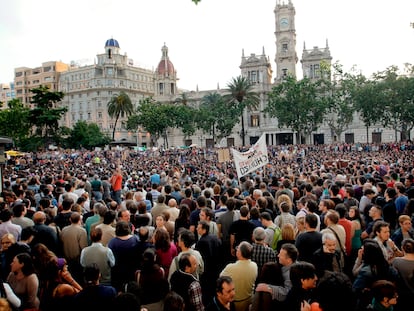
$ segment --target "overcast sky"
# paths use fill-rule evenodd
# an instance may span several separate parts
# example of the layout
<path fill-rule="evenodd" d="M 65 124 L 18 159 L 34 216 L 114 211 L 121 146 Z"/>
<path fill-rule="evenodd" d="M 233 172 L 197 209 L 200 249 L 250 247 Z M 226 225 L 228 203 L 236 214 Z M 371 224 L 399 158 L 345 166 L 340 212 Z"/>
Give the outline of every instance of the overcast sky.
<path fill-rule="evenodd" d="M 215 89 L 218 83 L 222 89 L 233 78 L 240 74 L 239 67 L 243 48 L 246 56 L 252 53 L 261 54 L 263 46 L 270 59 L 275 74 L 275 19 L 274 10 L 277 0 L 202 0 L 197 6 L 190 0 L 2 0 L 0 4 L 0 40 L 1 44 L 0 65 L 0 83 L 12 81 L 15 67 L 38 67 L 42 62 L 58 60 L 68 63 L 75 61 L 85 64 L 92 64 L 97 54 L 103 52 L 105 41 L 111 37 L 118 40 L 122 54 L 127 53 L 134 63 L 150 69 L 156 67 L 161 57 L 161 48 L 165 42 L 169 49 L 169 55 L 179 76 L 178 88 L 194 90 L 198 84 L 200 90 Z M 414 0 L 292 0 L 296 10 L 297 53 L 300 60 L 305 40 L 308 50 L 314 46 L 325 47 L 327 38 L 333 61 L 339 61 L 347 72 L 355 64 L 366 76 L 395 64 L 402 68 L 404 63 L 414 63 L 414 29 L 409 26 L 414 20 Z M 298 77 L 303 75 L 298 61 Z"/>

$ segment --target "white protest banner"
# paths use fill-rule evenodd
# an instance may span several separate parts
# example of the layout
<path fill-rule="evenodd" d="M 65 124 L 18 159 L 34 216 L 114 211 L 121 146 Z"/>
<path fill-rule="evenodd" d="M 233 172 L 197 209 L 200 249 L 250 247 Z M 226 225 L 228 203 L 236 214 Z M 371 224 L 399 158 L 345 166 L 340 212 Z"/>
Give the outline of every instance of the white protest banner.
<path fill-rule="evenodd" d="M 239 178 L 248 174 L 267 164 L 269 161 L 268 159 L 267 148 L 264 135 L 262 135 L 258 141 L 246 152 L 240 152 L 232 148 L 232 152 L 234 159 L 235 164 L 237 173 Z"/>

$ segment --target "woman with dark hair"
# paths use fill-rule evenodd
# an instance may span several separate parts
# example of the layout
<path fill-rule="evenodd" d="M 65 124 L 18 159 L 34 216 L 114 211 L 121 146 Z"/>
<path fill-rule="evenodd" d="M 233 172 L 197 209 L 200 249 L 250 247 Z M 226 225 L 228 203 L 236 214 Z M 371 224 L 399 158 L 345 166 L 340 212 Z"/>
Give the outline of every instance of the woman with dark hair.
<path fill-rule="evenodd" d="M 42 311 L 65 310 L 71 310 L 73 297 L 83 289 L 74 279 L 68 270 L 68 267 L 65 259 L 54 257 L 47 263 L 48 274 L 50 278 L 46 280 L 45 285 L 41 292 L 40 303 L 40 307 Z"/>
<path fill-rule="evenodd" d="M 147 191 L 145 199 L 149 201 L 150 201 L 151 205 L 151 208 L 154 207 L 153 196 L 151 192 Z"/>
<path fill-rule="evenodd" d="M 402 243 L 402 250 L 405 256 L 395 258 L 392 264 L 394 268 L 398 271 L 399 275 L 399 281 L 398 286 L 400 297 L 397 305 L 403 307 L 398 309 L 402 310 L 406 310 L 403 308 L 412 303 L 412 298 L 414 294 L 414 239 L 405 239 Z"/>
<path fill-rule="evenodd" d="M 119 221 L 116 225 L 115 234 L 116 236 L 108 243 L 108 247 L 112 250 L 115 258 L 115 265 L 112 267 L 111 276 L 112 285 L 119 291 L 126 282 L 134 280 L 135 274 L 140 262 L 139 246 L 139 242 L 136 236 L 131 234 L 130 228 L 128 223 L 124 221 Z"/>
<path fill-rule="evenodd" d="M 313 291 L 316 287 L 317 281 L 316 271 L 315 267 L 311 264 L 306 262 L 297 262 L 292 265 L 290 269 L 290 278 L 292 285 L 292 287 L 287 296 L 284 310 L 295 311 L 300 311 L 302 305 L 306 302 L 310 302 L 313 298 Z"/>
<path fill-rule="evenodd" d="M 190 227 L 190 209 L 188 205 L 186 204 L 181 204 L 180 206 L 180 210 L 179 215 L 175 221 L 174 232 L 174 242 L 178 244 L 178 239 L 179 233 L 181 228 L 189 229 Z"/>
<path fill-rule="evenodd" d="M 21 300 L 21 308 L 22 310 L 35 308 L 33 309 L 39 309 L 39 299 L 37 296 L 39 285 L 39 281 L 36 274 L 35 275 L 32 259 L 27 253 L 22 253 L 15 256 L 11 264 L 11 271 L 8 277 L 7 281 L 15 293 Z"/>
<path fill-rule="evenodd" d="M 410 198 L 406 205 L 404 209 L 404 210 L 403 214 L 407 215 L 412 218 L 411 219 L 413 222 L 414 220 L 414 199 L 412 198 L 411 200 Z"/>
<path fill-rule="evenodd" d="M 348 215 L 348 219 L 351 220 L 352 224 L 351 228 L 351 232 L 355 232 L 352 236 L 351 245 L 351 257 L 354 261 L 356 259 L 358 252 L 362 245 L 361 234 L 364 229 L 364 222 L 359 210 L 357 206 L 351 206 L 349 209 Z"/>
<path fill-rule="evenodd" d="M 309 309 L 302 309 L 302 311 L 309 310 L 332 311 L 355 311 L 356 303 L 355 295 L 352 290 L 352 283 L 346 274 L 339 272 L 327 272 L 320 280 L 315 292 L 315 298 L 316 302 L 312 303 L 312 309 L 309 304 Z"/>
<path fill-rule="evenodd" d="M 282 274 L 281 265 L 276 262 L 269 262 L 264 264 L 259 275 L 256 283 L 263 283 L 278 286 L 283 286 L 284 282 L 283 276 Z M 253 297 L 251 308 L 250 311 L 259 311 L 276 310 L 280 308 L 281 303 L 276 300 L 272 300 L 272 294 L 267 292 L 261 291 L 256 291 Z"/>
<path fill-rule="evenodd" d="M 385 280 L 377 280 L 373 285 L 371 290 L 373 297 L 370 307 L 369 305 L 369 310 L 382 311 L 393 311 L 398 299 L 397 289 L 393 283 L 389 281 Z M 400 310 L 409 310 L 404 308 Z M 412 304 L 411 306 L 410 310 L 412 308 Z"/>
<path fill-rule="evenodd" d="M 172 241 L 171 243 L 169 233 L 165 230 L 161 229 L 155 231 L 154 236 L 154 243 L 156 251 L 157 258 L 157 262 L 165 271 L 165 276 L 168 276 L 170 266 L 173 260 L 178 254 L 176 246 Z"/>
<path fill-rule="evenodd" d="M 138 229 L 142 226 L 147 226 L 152 223 L 152 217 L 150 213 L 150 212 L 147 211 L 145 201 L 141 201 L 137 203 L 138 213 L 134 218 L 134 224 L 136 229 Z"/>
<path fill-rule="evenodd" d="M 169 288 L 169 284 L 165 277 L 165 272 L 163 268 L 159 266 L 156 262 L 156 254 L 154 249 L 149 248 L 144 251 L 142 261 L 142 269 L 137 271 L 136 278 L 141 290 L 140 300 L 143 305 L 154 304 L 159 304 L 164 298 L 168 292 Z"/>
<path fill-rule="evenodd" d="M 51 275 L 49 269 L 49 262 L 57 256 L 51 251 L 42 243 L 37 243 L 32 249 L 32 254 L 33 264 L 40 283 L 40 290 L 45 286 L 46 280 L 50 279 Z"/>
<path fill-rule="evenodd" d="M 359 271 L 353 284 L 353 290 L 356 294 L 358 299 L 358 310 L 363 310 L 371 301 L 371 295 L 369 290 L 374 282 L 381 279 L 384 279 L 392 281 L 396 280 L 397 274 L 395 270 L 388 264 L 378 243 L 374 240 L 370 239 L 365 239 L 363 245 L 362 266 Z"/>

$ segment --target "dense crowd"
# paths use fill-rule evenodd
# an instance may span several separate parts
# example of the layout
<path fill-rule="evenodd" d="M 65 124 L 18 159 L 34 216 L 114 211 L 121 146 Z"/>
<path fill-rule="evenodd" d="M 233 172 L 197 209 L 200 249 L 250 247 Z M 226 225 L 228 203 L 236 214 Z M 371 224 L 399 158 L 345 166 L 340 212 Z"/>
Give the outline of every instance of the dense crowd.
<path fill-rule="evenodd" d="M 0 292 L 0 310 L 88 310 L 92 308 L 134 310 L 252 310 L 413 310 L 411 298 L 414 293 L 414 232 L 411 225 L 414 214 L 414 147 L 409 143 L 268 146 L 269 164 L 245 176 L 237 176 L 233 161 L 219 161 L 217 149 L 194 148 L 165 150 L 153 149 L 137 152 L 128 149 L 57 151 L 33 153 L 9 158 L 3 170 L 3 181 L 0 202 L 1 273 Z"/>

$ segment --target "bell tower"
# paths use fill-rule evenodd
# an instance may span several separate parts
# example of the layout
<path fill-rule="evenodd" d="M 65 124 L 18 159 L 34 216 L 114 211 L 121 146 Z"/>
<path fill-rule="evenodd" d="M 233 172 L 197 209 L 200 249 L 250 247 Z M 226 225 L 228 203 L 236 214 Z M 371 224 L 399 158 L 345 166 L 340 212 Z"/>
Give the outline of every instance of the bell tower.
<path fill-rule="evenodd" d="M 298 60 L 296 49 L 295 11 L 295 8 L 290 0 L 286 4 L 285 0 L 277 0 L 276 7 L 274 11 L 275 15 L 275 23 L 276 29 L 275 33 L 276 39 L 276 54 L 275 58 L 276 66 L 276 72 L 275 83 L 279 82 L 289 75 L 296 76 L 296 64 Z"/>

